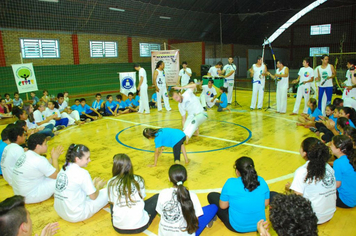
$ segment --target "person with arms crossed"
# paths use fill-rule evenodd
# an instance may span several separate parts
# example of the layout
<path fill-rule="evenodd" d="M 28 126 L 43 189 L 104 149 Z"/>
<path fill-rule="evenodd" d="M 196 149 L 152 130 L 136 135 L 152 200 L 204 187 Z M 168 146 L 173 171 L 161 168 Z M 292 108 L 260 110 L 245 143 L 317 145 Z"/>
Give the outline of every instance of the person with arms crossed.
<path fill-rule="evenodd" d="M 146 114 L 149 114 L 150 112 L 148 96 L 147 89 L 148 89 L 147 80 L 147 74 L 144 68 L 142 68 L 139 64 L 135 64 L 133 68 L 139 72 L 139 84 L 137 90 L 140 91 L 140 104 L 139 108 L 138 113 L 142 113 L 145 111 Z"/>
<path fill-rule="evenodd" d="M 228 58 L 228 64 L 224 66 L 223 70 L 222 70 L 221 74 L 224 75 L 225 79 L 224 87 L 227 88 L 227 92 L 228 92 L 227 96 L 228 100 L 228 104 L 231 104 L 232 100 L 232 96 L 234 85 L 235 75 L 236 67 L 233 63 L 233 58 L 232 56 Z"/>
<path fill-rule="evenodd" d="M 254 65 L 249 69 L 250 75 L 252 78 L 253 88 L 250 109 L 253 110 L 256 108 L 257 97 L 258 95 L 258 102 L 257 107 L 260 111 L 261 110 L 263 105 L 264 92 L 265 82 L 265 76 L 267 72 L 267 68 L 265 64 L 263 63 L 262 59 L 263 58 L 259 56 L 258 55 L 256 64 L 252 64 Z"/>
<path fill-rule="evenodd" d="M 161 97 L 162 98 L 163 97 L 165 107 L 167 111 L 171 111 L 171 110 L 169 102 L 168 90 L 168 86 L 166 83 L 166 79 L 164 69 L 165 65 L 163 61 L 158 61 L 156 65 L 156 68 L 153 75 L 153 84 L 156 88 L 157 98 L 157 107 L 158 111 L 162 111 Z"/>

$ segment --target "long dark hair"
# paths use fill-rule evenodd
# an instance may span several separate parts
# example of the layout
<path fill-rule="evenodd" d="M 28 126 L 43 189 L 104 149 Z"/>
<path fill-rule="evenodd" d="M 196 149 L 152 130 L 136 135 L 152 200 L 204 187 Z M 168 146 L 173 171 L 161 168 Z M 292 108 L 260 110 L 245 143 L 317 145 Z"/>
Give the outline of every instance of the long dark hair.
<path fill-rule="evenodd" d="M 348 114 L 350 116 L 348 117 L 355 125 L 356 123 L 356 113 L 354 109 L 349 107 L 341 107 L 340 110 L 342 110 L 346 113 L 344 114 Z"/>
<path fill-rule="evenodd" d="M 83 157 L 85 152 L 89 152 L 89 148 L 84 145 L 80 144 L 71 144 L 68 149 L 66 155 L 66 159 L 65 163 L 62 168 L 64 169 L 62 170 L 66 170 L 66 167 L 70 164 L 68 163 L 73 163 L 75 162 L 75 158 L 77 157 L 80 159 Z"/>
<path fill-rule="evenodd" d="M 244 185 L 245 189 L 247 189 L 251 192 L 255 189 L 261 184 L 258 180 L 258 176 L 256 171 L 254 167 L 254 163 L 252 159 L 248 157 L 244 156 L 242 156 L 235 161 L 235 169 L 239 171 Z"/>
<path fill-rule="evenodd" d="M 344 135 L 348 136 L 353 142 L 355 148 L 356 146 L 356 129 L 350 126 L 346 126 L 344 129 Z"/>
<path fill-rule="evenodd" d="M 311 111 L 314 112 L 317 107 L 317 103 L 316 99 L 312 98 L 310 98 L 309 101 L 312 105 Z"/>
<path fill-rule="evenodd" d="M 28 114 L 28 118 L 30 122 L 33 122 L 34 120 L 33 112 L 31 113 L 30 114 L 29 110 L 32 105 L 30 104 L 25 104 L 23 108 L 27 113 Z"/>
<path fill-rule="evenodd" d="M 336 135 L 338 136 L 334 136 L 332 140 L 336 148 L 340 149 L 340 151 L 346 155 L 349 160 L 349 162 L 352 166 L 355 171 L 356 171 L 356 158 L 353 146 L 353 143 L 351 139 L 345 135 Z"/>
<path fill-rule="evenodd" d="M 114 155 L 113 160 L 113 165 L 112 170 L 113 180 L 109 182 L 108 187 L 108 192 L 110 197 L 110 192 L 118 192 L 118 199 L 120 200 L 122 196 L 125 196 L 126 206 L 131 207 L 128 201 L 132 201 L 131 196 L 136 190 L 142 199 L 143 197 L 140 191 L 140 186 L 139 182 L 135 178 L 133 168 L 130 158 L 124 153 Z M 145 183 L 141 176 L 137 176 L 141 182 Z M 133 184 L 136 189 L 137 190 L 133 189 Z M 109 201 L 113 202 L 112 200 Z"/>
<path fill-rule="evenodd" d="M 163 62 L 162 60 L 158 61 L 156 64 L 156 68 L 154 69 L 158 69 L 159 67 Z"/>
<path fill-rule="evenodd" d="M 318 139 L 313 137 L 309 137 L 304 140 L 301 145 L 302 151 L 306 152 L 307 158 L 309 161 L 307 168 L 307 174 L 305 178 L 304 182 L 312 183 L 315 179 L 315 182 L 321 181 L 324 178 L 326 170 L 326 164 L 330 157 L 330 155 L 328 147 Z"/>
<path fill-rule="evenodd" d="M 145 128 L 143 131 L 143 136 L 147 138 L 147 139 L 151 138 L 155 138 L 157 134 L 157 133 L 161 131 L 161 129 Z"/>
<path fill-rule="evenodd" d="M 186 220 L 187 226 L 186 231 L 190 234 L 194 233 L 198 228 L 199 223 L 198 219 L 195 214 L 195 211 L 192 200 L 191 200 L 189 192 L 185 186 L 184 188 L 184 183 L 187 179 L 187 172 L 184 166 L 177 164 L 175 164 L 170 167 L 169 172 L 169 176 L 170 180 L 174 185 L 177 189 L 176 193 L 177 197 L 177 201 L 180 203 L 183 215 L 185 220 Z"/>
<path fill-rule="evenodd" d="M 343 129 L 349 126 L 350 126 L 350 124 L 349 119 L 348 119 L 345 117 L 339 117 L 337 120 L 337 126 L 339 126 Z"/>

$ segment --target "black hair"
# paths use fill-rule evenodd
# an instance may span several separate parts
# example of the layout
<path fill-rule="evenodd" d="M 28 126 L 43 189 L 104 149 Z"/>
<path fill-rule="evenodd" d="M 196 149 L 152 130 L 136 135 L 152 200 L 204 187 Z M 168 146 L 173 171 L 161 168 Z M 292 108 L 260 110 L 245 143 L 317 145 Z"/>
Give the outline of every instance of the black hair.
<path fill-rule="evenodd" d="M 34 134 L 33 134 L 29 137 L 28 142 L 28 146 L 29 150 L 33 150 L 32 151 L 36 149 L 37 145 L 41 145 L 45 142 L 46 138 L 46 135 L 41 133 L 36 133 Z"/>
<path fill-rule="evenodd" d="M 317 225 L 318 219 L 313 209 L 310 201 L 302 196 L 294 194 L 285 195 L 283 194 L 278 194 L 270 205 L 270 213 L 269 217 L 273 228 L 279 236 L 318 236 L 318 230 Z"/>
<path fill-rule="evenodd" d="M 356 171 L 356 157 L 353 146 L 353 142 L 348 136 L 344 135 L 337 135 L 332 138 L 332 140 L 336 148 L 340 149 L 340 151 L 346 155 L 349 160 L 349 162 L 352 166 L 355 171 Z"/>
<path fill-rule="evenodd" d="M 161 60 L 157 62 L 156 64 L 156 68 L 157 70 L 160 66 L 161 65 L 163 64 L 163 61 Z"/>
<path fill-rule="evenodd" d="M 226 93 L 227 92 L 227 88 L 226 88 L 223 86 L 222 85 L 219 89 L 223 91 L 223 93 Z"/>
<path fill-rule="evenodd" d="M 75 102 L 78 101 L 80 102 L 80 99 L 75 99 Z"/>
<path fill-rule="evenodd" d="M 8 139 L 9 129 L 11 128 L 6 127 L 6 128 L 2 130 L 1 135 L 1 140 L 4 141 L 8 140 L 9 138 Z"/>
<path fill-rule="evenodd" d="M 262 56 L 257 56 L 256 61 L 261 60 L 262 60 Z"/>
<path fill-rule="evenodd" d="M 59 109 L 59 104 L 55 101 L 48 101 L 48 103 L 52 103 L 54 106 L 54 108 Z"/>
<path fill-rule="evenodd" d="M 120 100 L 122 100 L 122 96 L 119 94 L 115 96 L 117 97 L 116 98 Z"/>
<path fill-rule="evenodd" d="M 354 59 L 348 59 L 347 62 L 348 63 L 352 65 L 355 65 L 356 64 L 356 60 Z"/>
<path fill-rule="evenodd" d="M 210 79 L 209 78 L 208 84 L 210 81 L 213 85 L 214 84 L 214 80 Z"/>
<path fill-rule="evenodd" d="M 134 95 L 131 91 L 130 93 L 129 91 L 128 96 L 131 95 L 133 96 Z"/>
<path fill-rule="evenodd" d="M 62 170 L 66 170 L 66 167 L 70 164 L 68 163 L 73 163 L 75 162 L 75 158 L 78 157 L 80 159 L 83 157 L 85 152 L 89 152 L 89 148 L 84 145 L 80 144 L 76 145 L 77 144 L 71 144 L 68 149 L 66 155 L 66 159 L 65 163 L 62 168 L 64 169 Z"/>
<path fill-rule="evenodd" d="M 338 107 L 344 102 L 343 99 L 339 98 L 336 98 L 334 99 L 332 104 L 336 107 Z"/>
<path fill-rule="evenodd" d="M 85 101 L 86 103 L 86 99 L 85 98 L 81 98 L 80 101 L 80 102 Z"/>
<path fill-rule="evenodd" d="M 348 136 L 353 142 L 355 148 L 356 146 L 356 129 L 350 126 L 346 126 L 343 130 L 344 130 L 344 135 Z"/>
<path fill-rule="evenodd" d="M 218 65 L 223 66 L 223 63 L 220 61 L 215 64 Z"/>
<path fill-rule="evenodd" d="M 19 93 L 18 92 L 14 92 L 14 95 L 19 95 Z"/>
<path fill-rule="evenodd" d="M 248 157 L 244 156 L 242 156 L 235 161 L 235 165 L 234 166 L 236 170 L 238 170 L 241 176 L 243 184 L 244 184 L 244 188 L 249 190 L 251 192 L 255 189 L 261 184 L 258 180 L 258 176 L 256 171 L 254 167 L 254 163 L 252 159 Z"/>
<path fill-rule="evenodd" d="M 22 223 L 26 222 L 27 224 L 27 210 L 26 212 L 24 197 L 19 195 L 16 195 L 6 199 L 0 203 L 0 229 L 1 235 L 8 236 L 16 236 Z"/>
<path fill-rule="evenodd" d="M 326 57 L 330 57 L 326 54 L 324 54 L 321 56 L 321 60 L 322 60 Z"/>
<path fill-rule="evenodd" d="M 112 97 L 112 95 L 108 95 L 107 94 L 106 99 L 110 99 L 108 98 Z"/>
<path fill-rule="evenodd" d="M 140 67 L 140 64 L 136 63 L 134 64 L 134 68 L 139 67 Z"/>
<path fill-rule="evenodd" d="M 185 167 L 181 165 L 177 164 L 175 164 L 170 167 L 169 172 L 169 176 L 170 180 L 177 189 L 176 193 L 177 201 L 179 202 L 185 221 L 186 219 L 187 226 L 185 230 L 190 234 L 195 233 L 198 228 L 199 223 L 198 219 L 195 214 L 195 209 L 188 190 L 184 185 L 184 183 L 187 179 L 187 172 Z"/>
<path fill-rule="evenodd" d="M 25 104 L 23 108 L 27 113 L 28 114 L 28 118 L 30 122 L 33 122 L 34 120 L 33 111 L 31 114 L 29 110 L 31 106 L 31 104 Z"/>
<path fill-rule="evenodd" d="M 20 118 L 20 116 L 24 114 L 25 110 L 21 108 L 17 107 L 14 107 L 12 110 L 12 114 L 15 115 L 19 120 Z"/>
<path fill-rule="evenodd" d="M 332 104 L 329 104 L 325 107 L 327 107 L 333 112 L 335 110 L 336 106 Z"/>
<path fill-rule="evenodd" d="M 344 114 L 349 114 L 349 117 L 348 117 L 355 125 L 356 123 L 356 113 L 354 109 L 355 108 L 349 107 L 343 107 L 339 110 L 342 110 L 346 113 Z"/>
<path fill-rule="evenodd" d="M 98 92 L 95 96 L 95 97 L 100 96 L 102 95 L 99 93 Z"/>
<path fill-rule="evenodd" d="M 304 61 L 309 64 L 307 65 L 310 65 L 310 58 L 308 57 L 304 58 L 303 61 Z"/>
<path fill-rule="evenodd" d="M 147 139 L 151 138 L 155 138 L 158 132 L 161 132 L 161 129 L 145 128 L 143 131 L 143 136 L 147 138 Z"/>
<path fill-rule="evenodd" d="M 185 61 L 184 62 L 183 60 L 182 65 L 184 64 L 186 65 L 189 64 Z"/>
<path fill-rule="evenodd" d="M 10 128 L 8 135 L 9 140 L 11 143 L 15 143 L 17 140 L 18 136 L 23 136 L 24 132 L 25 132 L 23 128 L 21 127 L 19 127 L 15 125 L 15 126 Z"/>
<path fill-rule="evenodd" d="M 310 108 L 313 113 L 317 107 L 317 102 L 315 98 L 310 98 L 309 101 L 312 105 L 312 108 Z"/>
<path fill-rule="evenodd" d="M 64 93 L 58 93 L 57 96 L 58 99 L 63 97 L 64 99 Z"/>
<path fill-rule="evenodd" d="M 350 124 L 349 119 L 348 119 L 344 117 L 339 117 L 337 120 L 337 126 L 339 126 L 343 129 L 349 126 L 350 126 Z"/>
<path fill-rule="evenodd" d="M 43 93 L 47 92 L 48 94 L 48 90 L 43 90 Z"/>
<path fill-rule="evenodd" d="M 0 102 L 2 102 L 4 100 L 5 102 L 5 98 L 0 98 Z"/>
<path fill-rule="evenodd" d="M 5 93 L 4 96 L 5 98 L 8 94 L 9 97 L 11 95 L 9 93 Z"/>
<path fill-rule="evenodd" d="M 318 139 L 313 137 L 308 137 L 310 138 L 306 138 L 302 143 L 301 146 L 303 150 L 306 154 L 306 156 L 309 161 L 307 168 L 307 174 L 305 178 L 304 182 L 312 183 L 313 181 L 317 182 L 322 180 L 324 178 L 326 170 L 326 164 L 330 157 L 330 155 L 328 147 L 322 142 Z"/>
<path fill-rule="evenodd" d="M 15 123 L 16 126 L 23 128 L 26 126 L 26 121 L 22 120 L 17 120 Z"/>

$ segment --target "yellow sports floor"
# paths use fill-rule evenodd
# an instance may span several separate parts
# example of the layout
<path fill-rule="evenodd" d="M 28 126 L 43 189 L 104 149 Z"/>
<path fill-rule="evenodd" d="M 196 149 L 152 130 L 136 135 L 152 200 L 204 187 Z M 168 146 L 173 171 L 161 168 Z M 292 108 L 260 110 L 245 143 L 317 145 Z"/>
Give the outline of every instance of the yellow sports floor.
<path fill-rule="evenodd" d="M 305 163 L 299 154 L 299 148 L 303 139 L 315 134 L 302 127 L 296 127 L 297 116 L 289 116 L 293 107 L 295 99 L 291 97 L 288 100 L 287 114 L 276 114 L 274 109 L 249 111 L 251 91 L 237 91 L 238 101 L 243 107 L 231 106 L 232 111 L 218 113 L 215 108 L 208 110 L 208 120 L 200 126 L 200 136 L 191 138 L 186 148 L 191 162 L 186 166 L 188 171 L 188 180 L 184 185 L 196 192 L 202 205 L 207 205 L 207 194 L 212 191 L 220 191 L 226 180 L 235 176 L 233 165 L 235 160 L 243 155 L 253 158 L 258 174 L 264 178 L 269 185 L 270 190 L 283 192 L 285 183 L 292 181 L 293 173 L 297 168 Z M 133 163 L 135 174 L 142 175 L 146 182 L 146 190 L 148 197 L 171 185 L 168 180 L 168 169 L 173 162 L 173 153 L 165 153 L 159 158 L 157 167 L 153 168 L 146 167 L 153 162 L 154 142 L 143 137 L 142 130 L 147 126 L 181 128 L 181 118 L 175 101 L 170 100 L 172 111 L 157 112 L 154 108 L 149 115 L 139 114 L 127 114 L 116 117 L 108 117 L 86 124 L 67 128 L 49 142 L 48 156 L 51 148 L 61 144 L 66 150 L 71 143 L 87 145 L 91 152 L 91 162 L 86 169 L 90 172 L 92 178 L 98 176 L 107 180 L 111 178 L 112 158 L 116 153 L 125 153 L 129 155 Z M 34 233 L 40 233 L 41 228 L 50 222 L 59 222 L 60 228 L 57 235 L 118 235 L 111 226 L 110 214 L 105 208 L 91 218 L 79 223 L 70 223 L 63 220 L 55 213 L 53 206 L 53 198 L 42 203 L 25 206 L 30 211 L 33 222 Z M 356 217 L 356 209 L 342 209 L 338 208 L 332 220 L 319 226 L 319 235 L 332 236 L 356 235 L 356 228 L 354 224 Z M 225 228 L 222 222 L 218 219 L 211 228 L 206 228 L 201 235 L 236 235 Z M 14 194 L 11 188 L 0 176 L 0 201 Z M 157 235 L 158 231 L 159 216 L 157 216 L 150 227 L 142 235 Z M 275 109 L 275 94 L 271 93 L 271 107 Z M 64 153 L 60 159 L 60 167 L 64 162 Z M 267 106 L 267 94 L 263 103 Z M 277 235 L 271 228 L 271 235 Z M 256 235 L 256 233 L 249 233 L 244 235 Z M 164 151 L 171 152 L 170 147 Z M 303 108 L 304 100 L 299 108 Z M 2 125 L 1 130 L 6 126 Z"/>

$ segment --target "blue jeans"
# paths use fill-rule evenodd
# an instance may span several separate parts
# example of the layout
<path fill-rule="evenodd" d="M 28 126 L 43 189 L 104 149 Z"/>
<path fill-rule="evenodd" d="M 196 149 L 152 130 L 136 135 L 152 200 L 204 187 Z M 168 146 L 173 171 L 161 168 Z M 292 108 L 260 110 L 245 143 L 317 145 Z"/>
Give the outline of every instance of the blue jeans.
<path fill-rule="evenodd" d="M 203 209 L 203 215 L 198 218 L 199 222 L 199 227 L 197 231 L 196 232 L 196 236 L 199 236 L 205 228 L 209 223 L 215 216 L 217 214 L 218 208 L 215 204 L 212 204 L 205 206 L 201 209 Z"/>
<path fill-rule="evenodd" d="M 51 131 L 53 131 L 54 126 L 53 124 L 49 124 L 47 125 L 46 125 L 44 129 L 38 132 L 39 133 L 47 135 L 45 136 L 49 136 L 53 137 L 54 135 L 55 134 Z"/>

